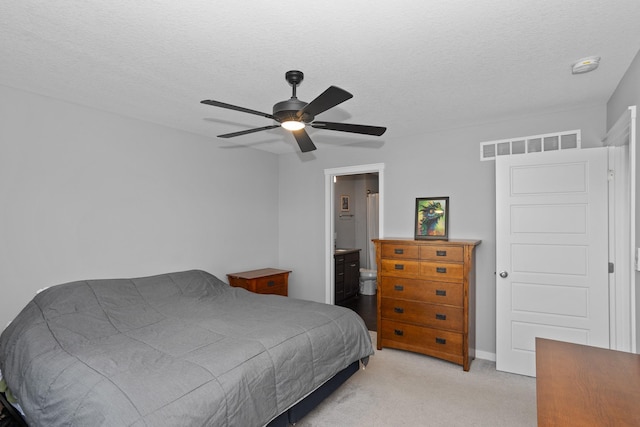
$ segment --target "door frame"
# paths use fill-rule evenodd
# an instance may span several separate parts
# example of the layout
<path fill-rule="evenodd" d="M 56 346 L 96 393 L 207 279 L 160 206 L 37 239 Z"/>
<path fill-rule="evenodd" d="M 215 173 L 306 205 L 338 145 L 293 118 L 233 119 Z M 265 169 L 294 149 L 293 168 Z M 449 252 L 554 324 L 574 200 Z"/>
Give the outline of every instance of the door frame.
<path fill-rule="evenodd" d="M 333 256 L 334 248 L 335 218 L 334 178 L 338 176 L 374 173 L 378 173 L 379 201 L 379 238 L 383 238 L 384 212 L 384 163 L 377 163 L 326 169 L 324 170 L 325 176 L 325 303 L 330 304 L 335 304 L 335 284 Z"/>
<path fill-rule="evenodd" d="M 610 322 L 611 349 L 637 353 L 637 322 L 636 285 L 634 268 L 636 244 L 635 236 L 636 152 L 636 106 L 629 106 L 608 131 L 603 143 L 609 150 L 609 202 L 610 210 L 609 225 L 610 239 L 609 244 L 610 260 L 614 265 L 614 272 L 610 274 L 611 289 L 610 298 L 611 313 Z"/>

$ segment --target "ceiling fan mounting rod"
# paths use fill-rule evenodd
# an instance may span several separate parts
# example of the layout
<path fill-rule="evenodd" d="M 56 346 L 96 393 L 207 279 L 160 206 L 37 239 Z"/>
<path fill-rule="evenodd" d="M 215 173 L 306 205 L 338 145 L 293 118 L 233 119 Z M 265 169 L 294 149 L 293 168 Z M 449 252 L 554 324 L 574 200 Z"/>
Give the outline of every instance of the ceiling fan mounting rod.
<path fill-rule="evenodd" d="M 296 70 L 292 70 L 285 73 L 285 77 L 289 84 L 293 87 L 292 98 L 296 98 L 296 90 L 297 86 L 301 83 L 304 77 L 304 74 L 300 71 Z"/>

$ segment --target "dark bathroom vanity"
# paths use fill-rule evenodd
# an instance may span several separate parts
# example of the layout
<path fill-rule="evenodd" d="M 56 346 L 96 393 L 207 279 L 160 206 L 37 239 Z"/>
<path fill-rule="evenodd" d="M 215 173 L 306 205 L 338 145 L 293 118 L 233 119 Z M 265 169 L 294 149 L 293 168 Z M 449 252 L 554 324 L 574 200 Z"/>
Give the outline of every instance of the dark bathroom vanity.
<path fill-rule="evenodd" d="M 359 289 L 360 249 L 336 249 L 334 253 L 335 273 L 335 304 L 338 304 L 349 299 L 357 296 Z"/>

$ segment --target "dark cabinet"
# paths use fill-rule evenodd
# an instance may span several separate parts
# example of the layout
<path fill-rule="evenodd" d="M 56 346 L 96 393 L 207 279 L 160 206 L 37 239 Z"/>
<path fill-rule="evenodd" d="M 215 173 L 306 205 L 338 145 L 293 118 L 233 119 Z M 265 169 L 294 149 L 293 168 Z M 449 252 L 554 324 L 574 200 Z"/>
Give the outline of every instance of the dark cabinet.
<path fill-rule="evenodd" d="M 360 249 L 355 249 L 351 250 L 339 250 L 334 254 L 335 270 L 335 303 L 337 304 L 343 301 L 356 296 L 359 290 L 359 271 L 360 267 L 359 260 L 359 256 Z"/>

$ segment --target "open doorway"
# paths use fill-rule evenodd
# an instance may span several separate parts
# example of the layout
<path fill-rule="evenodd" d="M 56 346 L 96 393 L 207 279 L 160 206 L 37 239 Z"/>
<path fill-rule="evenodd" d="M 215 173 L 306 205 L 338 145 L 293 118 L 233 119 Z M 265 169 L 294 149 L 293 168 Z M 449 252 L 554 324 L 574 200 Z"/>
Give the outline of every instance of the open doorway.
<path fill-rule="evenodd" d="M 353 309 L 361 315 L 370 330 L 376 330 L 376 296 L 372 287 L 366 286 L 361 295 L 359 286 L 360 268 L 375 270 L 375 254 L 369 243 L 371 234 L 383 237 L 384 199 L 384 164 L 373 164 L 325 170 L 326 192 L 325 190 L 326 266 L 325 270 L 326 302 L 345 306 Z M 367 194 L 377 194 L 377 230 L 367 232 L 367 225 L 372 221 L 367 219 Z M 345 270 L 338 260 L 349 257 L 346 267 L 355 269 L 355 272 Z M 345 288 L 344 278 L 348 282 Z"/>

